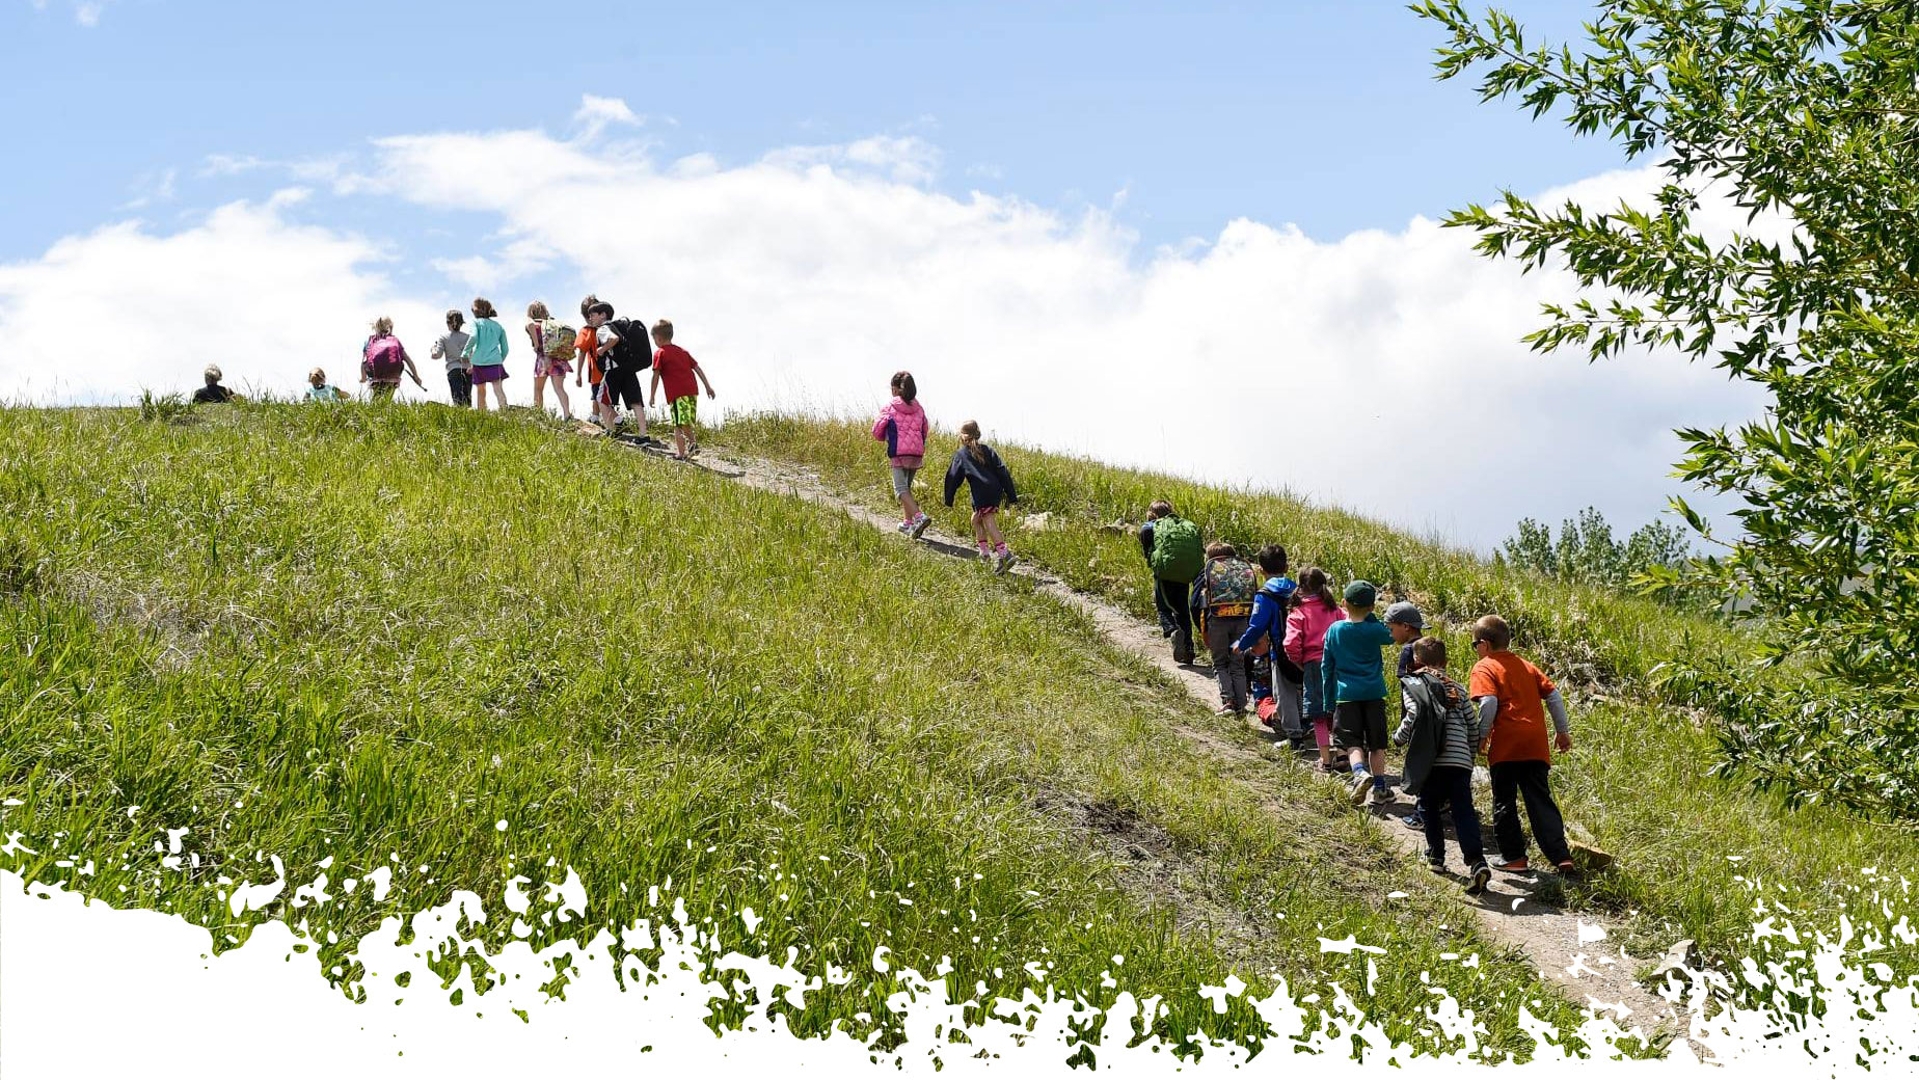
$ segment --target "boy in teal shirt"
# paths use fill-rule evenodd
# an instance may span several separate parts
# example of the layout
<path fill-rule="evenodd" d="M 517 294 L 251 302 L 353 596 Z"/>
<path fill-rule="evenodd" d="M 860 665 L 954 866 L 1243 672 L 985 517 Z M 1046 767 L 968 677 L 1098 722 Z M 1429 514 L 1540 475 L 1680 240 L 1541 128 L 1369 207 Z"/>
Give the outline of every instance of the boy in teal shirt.
<path fill-rule="evenodd" d="M 1377 778 L 1385 769 L 1385 752 L 1388 742 L 1385 698 L 1387 693 L 1380 650 L 1394 639 L 1390 630 L 1373 615 L 1377 595 L 1373 585 L 1361 579 L 1348 583 L 1342 595 L 1347 621 L 1333 623 L 1326 631 L 1321 669 L 1325 700 L 1334 701 L 1334 747 L 1347 752 L 1352 774 L 1350 793 L 1353 804 L 1362 806 L 1371 795 L 1376 802 L 1387 802 L 1392 796 Z"/>

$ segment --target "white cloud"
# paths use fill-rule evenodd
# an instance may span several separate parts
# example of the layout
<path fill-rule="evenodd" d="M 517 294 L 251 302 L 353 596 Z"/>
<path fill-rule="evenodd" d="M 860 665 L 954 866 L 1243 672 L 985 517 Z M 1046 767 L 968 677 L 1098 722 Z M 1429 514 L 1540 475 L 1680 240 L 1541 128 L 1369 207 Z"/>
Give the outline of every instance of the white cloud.
<path fill-rule="evenodd" d="M 644 123 L 644 118 L 634 113 L 622 99 L 601 97 L 583 93 L 581 105 L 574 115 L 573 120 L 581 129 L 580 137 L 586 141 L 591 141 L 599 136 L 607 126 L 615 124 L 638 126 Z"/>
<path fill-rule="evenodd" d="M 13 344 L 0 359 L 0 394 L 13 401 L 126 402 L 143 390 L 192 390 L 208 362 L 220 363 L 233 386 L 295 390 L 311 366 L 325 366 L 335 381 L 351 387 L 357 379 L 357 349 L 372 318 L 389 313 L 409 340 L 424 342 L 440 323 L 435 308 L 396 299 L 376 267 L 385 254 L 364 239 L 289 222 L 282 213 L 302 196 L 298 189 L 280 193 L 264 204 L 238 202 L 216 209 L 200 225 L 159 236 L 137 221 L 122 222 L 58 242 L 37 261 L 0 265 L 0 335 Z"/>
<path fill-rule="evenodd" d="M 914 369 L 933 417 L 949 426 L 973 417 L 998 436 L 1216 480 L 1279 486 L 1482 546 L 1497 542 L 1521 515 L 1557 519 L 1591 503 L 1628 528 L 1662 509 L 1677 426 L 1744 419 L 1763 405 L 1750 389 L 1669 358 L 1632 357 L 1599 365 L 1531 354 L 1517 339 L 1537 324 L 1540 300 L 1570 295 L 1568 277 L 1488 262 L 1471 253 L 1469 236 L 1425 220 L 1321 243 L 1290 227 L 1235 220 L 1213 242 L 1170 246 L 1143 258 L 1134 236 L 1097 207 L 1071 217 L 1005 196 L 951 197 L 926 188 L 938 151 L 913 137 L 784 150 L 732 167 L 701 154 L 663 166 L 526 131 L 404 136 L 376 141 L 377 164 L 364 187 L 427 207 L 481 212 L 498 218 L 497 248 L 435 264 L 463 287 L 492 290 L 560 264 L 631 316 L 674 318 L 686 343 L 711 370 L 729 408 L 777 405 L 863 410 L 877 404 L 894 369 Z M 248 331 L 262 376 L 291 389 L 315 355 L 350 356 L 363 323 L 381 307 L 418 314 L 411 341 L 437 330 L 437 306 L 383 298 L 377 251 L 360 239 L 288 224 L 275 210 L 238 204 L 191 231 L 163 239 L 126 224 L 62 243 L 40 261 L 0 269 L 0 334 L 15 345 L 0 365 L 0 393 L 66 388 L 110 396 L 134 381 L 188 383 L 204 359 L 202 327 L 232 321 L 236 298 L 269 296 L 277 317 Z M 72 326 L 93 323 L 95 298 L 133 307 L 142 334 L 108 376 L 86 362 L 22 365 L 17 356 L 59 356 Z M 1649 172 L 1594 177 L 1581 196 L 1645 189 Z M 531 298 L 494 298 L 503 311 Z"/>
<path fill-rule="evenodd" d="M 97 26 L 109 0 L 70 0 L 69 4 L 77 24 L 83 27 L 92 28 Z M 48 6 L 48 0 L 28 0 L 35 11 L 45 11 Z"/>

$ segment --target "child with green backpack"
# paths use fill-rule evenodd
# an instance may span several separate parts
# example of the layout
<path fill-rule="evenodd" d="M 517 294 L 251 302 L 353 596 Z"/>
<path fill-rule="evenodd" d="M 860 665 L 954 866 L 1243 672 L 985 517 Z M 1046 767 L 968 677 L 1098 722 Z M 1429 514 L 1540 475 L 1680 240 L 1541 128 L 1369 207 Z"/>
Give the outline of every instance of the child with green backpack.
<path fill-rule="evenodd" d="M 1192 622 L 1188 601 L 1191 584 L 1203 569 L 1205 556 L 1200 530 L 1197 524 L 1177 516 L 1170 502 L 1159 500 L 1152 503 L 1138 536 L 1154 579 L 1154 600 L 1163 637 L 1171 639 L 1175 663 L 1191 664 L 1195 658 Z"/>
<path fill-rule="evenodd" d="M 1234 645 L 1247 630 L 1260 579 L 1252 565 L 1238 558 L 1236 549 L 1230 543 L 1216 542 L 1204 549 L 1207 559 L 1191 588 L 1190 607 L 1213 660 L 1221 698 L 1220 715 L 1243 715 L 1249 705 L 1249 677 L 1246 663 L 1235 651 Z"/>

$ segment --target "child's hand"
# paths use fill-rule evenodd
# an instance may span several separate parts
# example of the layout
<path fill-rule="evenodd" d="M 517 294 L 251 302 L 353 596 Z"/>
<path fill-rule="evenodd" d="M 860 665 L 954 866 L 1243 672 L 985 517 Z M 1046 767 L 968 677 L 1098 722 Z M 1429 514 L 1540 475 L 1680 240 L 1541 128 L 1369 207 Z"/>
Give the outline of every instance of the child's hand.
<path fill-rule="evenodd" d="M 1556 733 L 1555 740 L 1555 746 L 1559 751 L 1568 752 L 1574 747 L 1569 733 L 1561 732 L 1563 733 Z"/>
<path fill-rule="evenodd" d="M 716 398 L 715 391 L 708 386 L 707 393 L 709 400 L 712 400 Z"/>

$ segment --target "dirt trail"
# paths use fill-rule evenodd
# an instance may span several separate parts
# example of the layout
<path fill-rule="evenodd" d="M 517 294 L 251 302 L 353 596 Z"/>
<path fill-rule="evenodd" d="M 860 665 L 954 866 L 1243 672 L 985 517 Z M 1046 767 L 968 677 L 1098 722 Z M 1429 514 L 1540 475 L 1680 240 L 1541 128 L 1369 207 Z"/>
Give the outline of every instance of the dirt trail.
<path fill-rule="evenodd" d="M 1572 1000 L 1609 1014 L 1624 1027 L 1637 1026 L 1649 1036 L 1662 1031 L 1680 1036 L 1688 1029 L 1683 1010 L 1640 985 L 1632 976 L 1646 960 L 1630 957 L 1615 943 L 1617 932 L 1600 917 L 1567 912 L 1535 896 L 1534 889 L 1553 886 L 1543 878 L 1496 873 L 1486 893 L 1477 899 L 1464 895 L 1460 877 L 1431 877 L 1432 888 L 1444 890 L 1473 912 L 1489 939 L 1522 950 L 1546 979 L 1561 987 Z M 1084 613 L 1110 644 L 1150 662 L 1210 711 L 1218 704 L 1217 684 L 1209 672 L 1176 665 L 1158 629 L 1105 602 L 1075 590 L 1030 564 L 1016 564 L 1010 572 L 1032 581 L 1039 590 Z M 811 471 L 772 461 L 702 452 L 694 463 L 749 486 L 835 508 L 871 527 L 894 532 L 896 517 L 860 506 L 826 487 Z M 1424 859 L 1424 838 L 1396 820 L 1412 808 L 1402 793 L 1395 803 L 1370 810 L 1380 835 L 1416 865 Z M 1221 760 L 1275 760 L 1254 743 L 1230 740 L 1188 725 L 1180 731 L 1204 753 Z M 929 528 L 920 543 L 943 555 L 970 560 L 978 557 L 969 538 L 955 538 Z M 1252 720 L 1250 726 L 1271 741 L 1272 734 Z"/>

